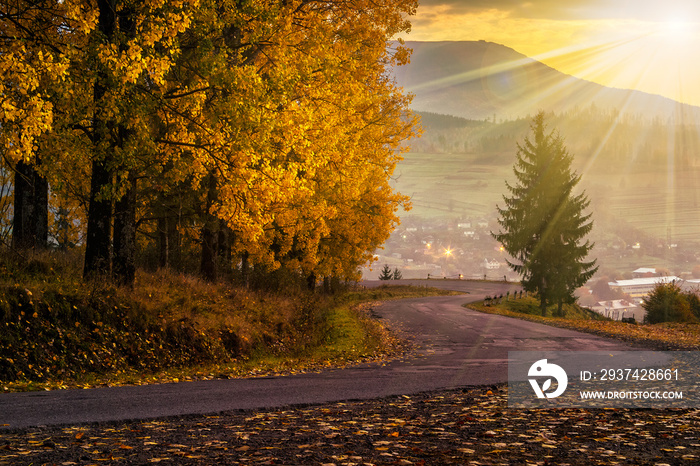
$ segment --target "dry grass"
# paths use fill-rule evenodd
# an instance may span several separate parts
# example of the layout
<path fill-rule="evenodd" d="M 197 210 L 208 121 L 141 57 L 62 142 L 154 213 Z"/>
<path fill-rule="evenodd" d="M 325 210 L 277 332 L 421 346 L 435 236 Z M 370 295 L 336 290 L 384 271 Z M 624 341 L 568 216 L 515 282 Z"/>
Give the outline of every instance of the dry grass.
<path fill-rule="evenodd" d="M 116 287 L 104 282 L 84 282 L 80 276 L 80 267 L 63 256 L 46 253 L 29 259 L 0 259 L 0 338 L 0 385 L 6 391 L 146 383 L 301 372 L 389 358 L 403 351 L 399 341 L 357 305 L 367 301 L 434 294 L 438 291 L 421 288 L 386 288 L 328 296 L 300 291 L 270 292 L 252 291 L 226 283 L 208 283 L 194 277 L 166 271 L 150 273 L 139 271 L 134 289 Z"/>
<path fill-rule="evenodd" d="M 583 317 L 580 313 L 566 318 L 536 315 L 539 310 L 532 312 L 534 301 L 530 304 L 530 312 L 520 312 L 516 311 L 518 304 L 513 305 L 513 301 L 493 306 L 485 306 L 483 302 L 469 304 L 470 308 L 483 312 L 492 313 L 585 332 L 621 340 L 661 350 L 700 350 L 700 324 L 671 323 L 651 324 L 632 324 L 600 318 Z"/>

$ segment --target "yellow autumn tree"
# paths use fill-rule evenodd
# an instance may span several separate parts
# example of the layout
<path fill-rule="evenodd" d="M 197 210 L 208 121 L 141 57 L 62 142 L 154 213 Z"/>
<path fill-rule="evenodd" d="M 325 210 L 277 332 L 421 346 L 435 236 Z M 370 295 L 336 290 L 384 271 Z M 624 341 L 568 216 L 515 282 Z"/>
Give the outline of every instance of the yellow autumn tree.
<path fill-rule="evenodd" d="M 259 264 L 274 269 L 283 263 L 308 273 L 320 273 L 319 264 L 330 259 L 319 256 L 321 240 L 330 238 L 330 224 L 344 214 L 337 202 L 366 204 L 367 179 L 372 179 L 377 205 L 385 204 L 384 208 L 376 209 L 376 215 L 387 215 L 387 222 L 375 222 L 370 239 L 348 259 L 357 263 L 378 245 L 376 238 L 385 238 L 397 219 L 392 213 L 404 199 L 384 188 L 398 158 L 396 148 L 411 135 L 412 120 L 406 109 L 408 102 L 387 76 L 387 65 L 405 61 L 407 54 L 403 47 L 393 51 L 387 47 L 388 39 L 408 26 L 404 17 L 413 11 L 414 3 L 339 2 L 332 3 L 301 2 L 275 12 L 279 24 L 271 29 L 264 43 L 245 55 L 251 60 L 227 72 L 248 77 L 253 86 L 245 92 L 259 107 L 253 115 L 263 128 L 253 123 L 254 133 L 247 136 L 237 128 L 236 136 L 245 136 L 244 140 L 231 139 L 220 160 L 210 160 L 219 175 L 216 200 L 210 210 L 224 220 L 235 234 L 237 250 Z M 222 106 L 224 113 L 234 109 L 237 122 L 246 119 L 247 109 L 234 106 Z M 246 75 L 244 70 L 253 66 L 255 75 Z"/>
<path fill-rule="evenodd" d="M 68 59 L 59 48 L 51 46 L 59 41 L 60 16 L 62 9 L 58 2 L 46 1 L 4 2 L 2 15 L 0 15 L 0 77 L 0 143 L 3 148 L 5 157 L 13 163 L 21 160 L 31 163 L 35 154 L 35 139 L 53 128 L 53 106 L 50 100 L 49 92 L 52 83 L 62 80 L 68 66 Z"/>
<path fill-rule="evenodd" d="M 51 98 L 54 91 L 62 84 L 69 61 L 61 49 L 61 15 L 63 8 L 59 3 L 50 1 L 18 1 L 4 3 L 0 20 L 0 120 L 0 147 L 8 169 L 14 174 L 13 201 L 12 243 L 16 248 L 45 247 L 48 233 L 48 186 L 41 158 L 50 157 L 38 150 L 44 136 L 53 130 L 55 111 Z"/>
<path fill-rule="evenodd" d="M 86 277 L 114 273 L 124 284 L 133 281 L 137 226 L 166 242 L 174 229 L 164 223 L 148 227 L 151 218 L 160 223 L 175 192 L 192 225 L 200 225 L 202 264 L 214 262 L 219 251 L 229 248 L 232 264 L 242 257 L 259 267 L 273 269 L 282 266 L 299 273 L 349 276 L 386 237 L 397 220 L 394 212 L 407 200 L 390 189 L 387 181 L 400 157 L 400 144 L 412 134 L 413 119 L 407 112 L 408 100 L 388 77 L 387 67 L 407 60 L 407 50 L 388 48 L 388 40 L 410 27 L 406 18 L 415 12 L 415 1 L 261 1 L 88 0 L 67 2 L 19 2 L 23 7 L 41 4 L 47 19 L 46 35 L 58 39 L 46 50 L 48 40 L 31 45 L 7 42 L 0 57 L 4 67 L 13 66 L 2 95 L 14 96 L 3 104 L 3 144 L 13 158 L 35 162 L 55 191 L 86 211 Z M 37 29 L 34 17 L 25 15 L 22 25 Z M 18 84 L 24 74 L 37 78 Z"/>

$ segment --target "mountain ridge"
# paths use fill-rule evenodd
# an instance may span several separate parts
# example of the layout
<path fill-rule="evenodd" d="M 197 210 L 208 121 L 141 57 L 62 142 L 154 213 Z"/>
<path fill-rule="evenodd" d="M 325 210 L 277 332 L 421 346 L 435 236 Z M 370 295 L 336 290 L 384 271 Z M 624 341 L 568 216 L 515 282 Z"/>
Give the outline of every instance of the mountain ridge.
<path fill-rule="evenodd" d="M 645 115 L 651 118 L 700 120 L 700 107 L 681 103 L 666 97 L 641 91 L 608 87 L 564 73 L 504 45 L 483 41 L 407 41 L 405 45 L 413 50 L 410 63 L 392 70 L 397 84 L 415 96 L 411 106 L 413 110 L 451 115 L 476 120 L 494 118 L 509 119 L 525 117 L 541 110 L 563 113 L 591 106 L 620 113 Z"/>

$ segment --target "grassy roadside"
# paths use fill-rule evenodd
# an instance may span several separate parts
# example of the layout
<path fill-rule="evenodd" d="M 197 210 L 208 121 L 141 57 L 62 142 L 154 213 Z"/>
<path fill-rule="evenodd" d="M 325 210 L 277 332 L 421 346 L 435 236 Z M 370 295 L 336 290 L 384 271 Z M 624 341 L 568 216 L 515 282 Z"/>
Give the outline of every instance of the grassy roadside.
<path fill-rule="evenodd" d="M 223 283 L 209 284 L 192 277 L 163 271 L 152 273 L 139 272 L 134 289 L 125 289 L 102 283 L 86 283 L 80 277 L 80 271 L 73 261 L 46 255 L 19 263 L 0 260 L 0 392 L 158 383 L 305 372 L 369 361 L 381 361 L 400 355 L 405 349 L 402 342 L 370 315 L 371 301 L 447 293 L 443 291 L 414 287 L 394 287 L 352 291 L 332 296 L 292 289 L 277 293 L 255 292 Z"/>
<path fill-rule="evenodd" d="M 632 324 L 609 320 L 593 312 L 574 305 L 566 307 L 566 318 L 552 316 L 553 307 L 547 310 L 547 315 L 543 317 L 538 306 L 538 301 L 532 298 L 523 299 L 504 301 L 496 305 L 487 306 L 482 302 L 469 303 L 468 307 L 482 312 L 507 316 L 564 328 L 586 332 L 660 350 L 679 350 L 692 351 L 700 349 L 700 324 L 675 323 L 647 324 Z"/>

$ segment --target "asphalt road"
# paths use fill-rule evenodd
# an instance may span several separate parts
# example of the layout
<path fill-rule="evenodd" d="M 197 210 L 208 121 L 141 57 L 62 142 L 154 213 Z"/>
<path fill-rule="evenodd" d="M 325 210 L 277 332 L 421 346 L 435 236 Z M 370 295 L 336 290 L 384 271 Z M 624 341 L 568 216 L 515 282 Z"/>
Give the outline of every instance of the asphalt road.
<path fill-rule="evenodd" d="M 630 345 L 586 334 L 495 315 L 484 314 L 464 308 L 462 304 L 518 288 L 514 284 L 431 280 L 428 285 L 465 291 L 465 295 L 404 300 L 387 302 L 374 310 L 378 316 L 415 340 L 420 349 L 417 357 L 384 365 L 370 364 L 347 369 L 291 376 L 190 382 L 142 386 L 0 394 L 0 428 L 19 428 L 33 426 L 155 418 L 178 415 L 215 413 L 232 410 L 272 408 L 337 401 L 367 399 L 441 389 L 507 382 L 507 351 L 548 350 L 575 351 L 630 350 Z"/>

